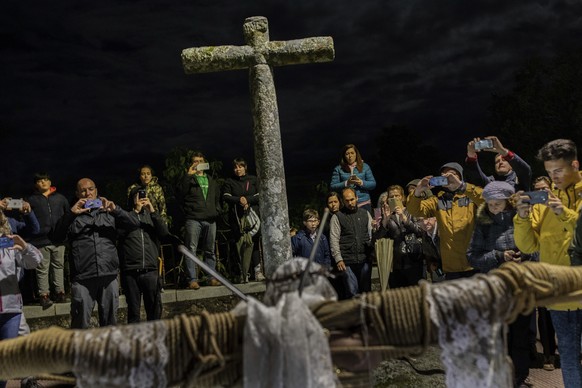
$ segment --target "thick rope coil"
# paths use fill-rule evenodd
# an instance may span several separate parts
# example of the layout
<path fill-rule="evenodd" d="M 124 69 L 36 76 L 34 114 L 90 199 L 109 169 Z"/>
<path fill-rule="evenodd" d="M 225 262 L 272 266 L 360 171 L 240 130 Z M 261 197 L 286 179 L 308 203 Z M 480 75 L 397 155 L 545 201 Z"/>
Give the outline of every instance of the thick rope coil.
<path fill-rule="evenodd" d="M 369 329 L 370 339 L 368 346 L 331 348 L 333 353 L 381 351 L 385 356 L 398 357 L 420 352 L 437 337 L 429 316 L 428 296 L 438 291 L 439 284 L 431 285 L 423 283 L 418 287 L 390 290 L 384 293 L 371 293 L 363 295 L 363 300 L 352 300 L 322 303 L 312 310 L 325 329 L 359 334 L 364 324 Z M 166 376 L 168 385 L 185 384 L 202 386 L 206 385 L 229 384 L 240 378 L 242 361 L 241 347 L 244 318 L 235 318 L 229 313 L 204 315 L 192 317 L 181 316 L 163 321 L 167 354 Z M 463 320 L 463 312 L 469 306 L 487 312 L 492 319 L 496 317 L 508 323 L 515 319 L 518 314 L 531 312 L 535 306 L 566 301 L 582 297 L 572 294 L 582 289 L 582 267 L 569 267 L 527 262 L 522 264 L 508 263 L 486 275 L 477 275 L 471 281 L 482 290 L 477 296 L 453 292 L 454 298 L 444 301 L 452 307 L 451 313 Z M 104 333 L 116 330 L 122 332 L 134 329 L 130 326 L 124 329 L 107 327 L 88 331 L 69 330 L 53 327 L 35 332 L 28 336 L 0 342 L 0 379 L 18 378 L 31 375 L 72 372 L 77 358 L 91 360 L 91 370 L 118 370 L 121 375 L 144 356 L 136 347 L 124 353 L 115 348 L 120 345 L 112 340 L 93 345 L 88 341 L 81 341 L 75 349 L 74 337 L 88 334 L 108 338 Z M 454 282 L 441 283 L 455 288 Z M 140 326 L 151 323 L 135 324 L 137 333 Z M 363 320 L 360 315 L 361 310 L 364 314 Z"/>

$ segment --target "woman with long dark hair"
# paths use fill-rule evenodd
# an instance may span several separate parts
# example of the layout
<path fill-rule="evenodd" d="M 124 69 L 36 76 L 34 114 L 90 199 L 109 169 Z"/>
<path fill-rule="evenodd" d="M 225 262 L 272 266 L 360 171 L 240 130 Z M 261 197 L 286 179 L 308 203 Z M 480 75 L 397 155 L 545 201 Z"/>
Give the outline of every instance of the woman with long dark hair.
<path fill-rule="evenodd" d="M 343 147 L 339 165 L 334 168 L 331 179 L 330 186 L 331 190 L 340 192 L 346 187 L 350 187 L 355 190 L 358 200 L 358 207 L 362 207 L 371 213 L 372 209 L 371 202 L 370 191 L 376 187 L 376 182 L 371 169 L 369 165 L 364 162 L 358 149 L 354 144 L 348 144 Z"/>

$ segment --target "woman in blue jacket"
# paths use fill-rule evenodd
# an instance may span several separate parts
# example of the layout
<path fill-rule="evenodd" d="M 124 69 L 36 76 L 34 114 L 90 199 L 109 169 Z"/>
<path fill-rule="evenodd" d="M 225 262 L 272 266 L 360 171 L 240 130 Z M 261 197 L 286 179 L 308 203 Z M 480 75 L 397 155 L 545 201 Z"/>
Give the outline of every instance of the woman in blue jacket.
<path fill-rule="evenodd" d="M 371 170 L 370 166 L 363 162 L 360 152 L 354 144 L 346 144 L 343 148 L 342 154 L 339 165 L 335 167 L 332 176 L 330 186 L 332 190 L 340 192 L 346 187 L 350 187 L 354 189 L 358 198 L 358 207 L 362 207 L 371 213 L 372 209 L 371 204 L 371 200 L 369 192 L 376 187 L 376 182 Z"/>

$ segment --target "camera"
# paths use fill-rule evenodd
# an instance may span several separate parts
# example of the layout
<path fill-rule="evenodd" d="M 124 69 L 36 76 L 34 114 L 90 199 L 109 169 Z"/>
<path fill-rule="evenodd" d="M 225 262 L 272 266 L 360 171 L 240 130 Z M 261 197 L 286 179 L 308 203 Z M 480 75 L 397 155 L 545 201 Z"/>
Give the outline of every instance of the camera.
<path fill-rule="evenodd" d="M 529 200 L 525 200 L 522 202 L 527 203 L 528 203 L 532 205 L 535 204 L 544 204 L 547 202 L 548 198 L 548 192 L 544 190 L 540 190 L 536 191 L 531 191 L 523 193 L 525 195 L 529 196 L 530 198 Z"/>
<path fill-rule="evenodd" d="M 7 202 L 7 208 L 10 209 L 22 210 L 23 206 L 23 199 L 9 199 Z"/>
<path fill-rule="evenodd" d="M 474 144 L 475 151 L 476 150 L 493 149 L 493 141 L 490 139 L 481 139 L 483 140 L 476 141 Z"/>
<path fill-rule="evenodd" d="M 11 238 L 7 237 L 3 236 L 5 237 L 0 237 L 0 248 L 10 248 L 14 246 L 14 240 Z"/>
<path fill-rule="evenodd" d="M 447 177 L 441 176 L 435 176 L 431 178 L 430 177 L 429 184 L 431 186 L 445 186 L 449 184 L 448 179 Z"/>
<path fill-rule="evenodd" d="M 84 208 L 88 208 L 92 209 L 97 208 L 101 208 L 103 205 L 101 200 L 99 199 L 90 199 L 85 202 Z"/>
<path fill-rule="evenodd" d="M 142 189 L 141 189 L 137 191 L 138 197 L 138 199 L 143 199 L 147 197 L 146 190 Z"/>

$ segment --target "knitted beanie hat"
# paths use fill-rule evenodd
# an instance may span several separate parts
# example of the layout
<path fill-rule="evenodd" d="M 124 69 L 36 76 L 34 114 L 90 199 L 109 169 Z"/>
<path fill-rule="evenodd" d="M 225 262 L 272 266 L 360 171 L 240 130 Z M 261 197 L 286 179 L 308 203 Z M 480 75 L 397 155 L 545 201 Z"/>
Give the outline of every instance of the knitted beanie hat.
<path fill-rule="evenodd" d="M 492 181 L 484 187 L 482 197 L 486 200 L 507 199 L 511 197 L 515 192 L 514 187 L 510 184 L 504 181 Z"/>

